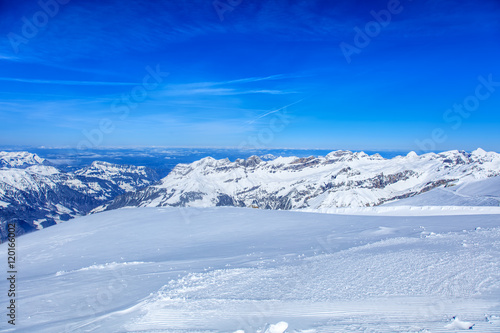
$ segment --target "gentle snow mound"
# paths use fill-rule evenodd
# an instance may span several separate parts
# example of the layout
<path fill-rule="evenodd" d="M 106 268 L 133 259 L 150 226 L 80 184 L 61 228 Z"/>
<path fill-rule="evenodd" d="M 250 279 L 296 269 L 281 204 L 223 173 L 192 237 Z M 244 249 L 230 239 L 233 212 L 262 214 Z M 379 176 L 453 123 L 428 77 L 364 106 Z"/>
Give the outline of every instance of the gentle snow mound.
<path fill-rule="evenodd" d="M 288 327 L 288 323 L 284 322 L 278 322 L 280 323 L 270 325 L 270 326 L 266 333 L 284 333 L 285 331 Z"/>
<path fill-rule="evenodd" d="M 445 328 L 450 329 L 461 329 L 459 330 L 471 329 L 474 325 L 473 323 L 469 322 L 464 322 L 460 320 L 456 317 L 454 317 L 454 320 L 449 324 L 445 326 Z"/>
<path fill-rule="evenodd" d="M 76 270 L 70 271 L 60 271 L 56 272 L 56 276 L 77 272 L 92 270 L 95 270 L 110 269 L 110 270 L 125 266 L 134 265 L 148 264 L 148 262 L 125 262 L 121 263 L 111 262 L 113 263 L 109 263 L 98 265 L 93 265 Z"/>

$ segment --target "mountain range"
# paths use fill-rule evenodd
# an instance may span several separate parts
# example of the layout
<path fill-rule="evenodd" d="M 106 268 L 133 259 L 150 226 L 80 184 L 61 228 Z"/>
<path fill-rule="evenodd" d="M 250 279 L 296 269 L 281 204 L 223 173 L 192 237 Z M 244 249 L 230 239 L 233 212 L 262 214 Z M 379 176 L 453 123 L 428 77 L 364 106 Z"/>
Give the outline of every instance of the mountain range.
<path fill-rule="evenodd" d="M 470 153 L 463 151 L 450 151 L 437 154 L 430 153 L 419 156 L 414 152 L 387 160 L 378 154 L 369 155 L 362 152 L 336 151 L 322 157 L 299 158 L 295 157 L 282 157 L 262 159 L 255 155 L 245 160 L 241 159 L 232 162 L 227 159 L 219 160 L 207 157 L 190 164 L 179 164 L 170 173 L 158 183 L 138 191 L 126 193 L 95 209 L 94 212 L 125 207 L 161 207 L 165 206 L 186 207 L 234 206 L 284 210 L 295 209 L 319 210 L 336 207 L 370 207 L 393 203 L 403 199 L 416 197 L 433 190 L 445 188 L 453 196 L 453 190 L 468 184 L 500 175 L 500 154 L 479 149 Z M 477 193 L 482 199 L 462 200 L 461 203 L 450 201 L 449 205 L 483 205 L 498 206 L 500 201 L 500 191 L 494 186 L 493 192 L 484 195 Z M 438 199 L 435 204 L 440 204 Z"/>
<path fill-rule="evenodd" d="M 156 171 L 143 167 L 119 165 L 96 161 L 89 166 L 74 172 L 63 172 L 49 162 L 35 154 L 24 152 L 0 152 L 0 238 L 5 239 L 5 230 L 7 222 L 16 222 L 19 234 L 43 228 L 79 216 L 86 215 L 94 208 L 112 199 L 121 194 L 148 186 L 159 180 Z"/>
<path fill-rule="evenodd" d="M 179 164 L 161 181 L 155 171 L 146 167 L 114 164 L 96 161 L 90 165 L 72 172 L 64 172 L 37 155 L 27 152 L 0 152 L 0 238 L 5 239 L 5 227 L 7 222 L 17 222 L 20 234 L 46 227 L 78 216 L 126 207 L 204 207 L 227 206 L 280 210 L 300 210 L 326 212 L 332 209 L 345 208 L 404 205 L 415 206 L 432 205 L 463 206 L 500 206 L 500 154 L 479 149 L 472 152 L 452 151 L 419 155 L 413 152 L 406 155 L 387 159 L 377 154 L 369 155 L 363 152 L 335 151 L 324 156 L 296 157 L 257 156 L 231 161 L 227 158 L 218 160 L 208 157 L 189 164 Z"/>

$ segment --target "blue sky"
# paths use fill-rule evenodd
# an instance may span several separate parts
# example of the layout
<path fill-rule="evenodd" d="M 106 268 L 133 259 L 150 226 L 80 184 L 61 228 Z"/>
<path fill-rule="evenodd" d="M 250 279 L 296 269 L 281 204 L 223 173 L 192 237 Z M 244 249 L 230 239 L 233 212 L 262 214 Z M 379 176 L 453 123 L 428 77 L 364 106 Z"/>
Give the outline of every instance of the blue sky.
<path fill-rule="evenodd" d="M 24 145 L 68 147 L 145 146 L 270 148 L 274 147 L 385 150 L 412 150 L 483 149 L 500 151 L 500 4 L 497 0 L 465 1 L 410 0 L 370 1 L 258 1 L 218 0 L 216 9 L 212 0 L 176 1 L 129 1 L 25 0 L 17 2 L 0 1 L 0 145 Z"/>

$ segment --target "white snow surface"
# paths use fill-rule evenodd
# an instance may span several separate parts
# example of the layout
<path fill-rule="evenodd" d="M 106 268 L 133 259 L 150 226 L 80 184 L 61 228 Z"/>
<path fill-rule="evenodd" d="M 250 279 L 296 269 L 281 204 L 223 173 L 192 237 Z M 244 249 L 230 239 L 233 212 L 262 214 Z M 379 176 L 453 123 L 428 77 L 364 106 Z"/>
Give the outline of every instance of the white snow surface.
<path fill-rule="evenodd" d="M 473 328 L 474 324 L 469 322 L 464 322 L 462 321 L 458 318 L 454 318 L 452 322 L 449 324 L 445 326 L 445 328 L 454 330 L 458 329 L 459 330 L 468 330 Z"/>
<path fill-rule="evenodd" d="M 335 208 L 307 209 L 295 210 L 299 212 L 315 212 L 332 214 L 353 215 L 363 215 L 394 216 L 425 216 L 476 215 L 483 215 L 500 214 L 500 207 L 466 206 L 419 206 L 397 205 L 382 205 L 384 206 L 370 207 Z"/>
<path fill-rule="evenodd" d="M 235 208 L 167 208 L 122 209 L 82 217 L 17 238 L 18 295 L 16 332 L 190 332 L 251 332 L 310 333 L 329 332 L 458 332 L 467 324 L 473 325 L 473 331 L 485 333 L 500 332 L 500 214 L 441 216 L 357 216 Z M 7 262 L 7 244 L 0 244 L 0 262 Z M 4 318 L 0 323 L 0 333 L 13 331 Z M 6 279 L 0 279 L 0 290 L 8 290 Z"/>
<path fill-rule="evenodd" d="M 399 206 L 403 205 L 410 206 L 441 206 L 445 205 L 450 206 L 500 206 L 500 177 L 492 177 L 485 179 L 465 183 L 455 186 L 440 188 L 436 188 L 428 192 L 412 197 L 385 204 L 382 206 Z"/>

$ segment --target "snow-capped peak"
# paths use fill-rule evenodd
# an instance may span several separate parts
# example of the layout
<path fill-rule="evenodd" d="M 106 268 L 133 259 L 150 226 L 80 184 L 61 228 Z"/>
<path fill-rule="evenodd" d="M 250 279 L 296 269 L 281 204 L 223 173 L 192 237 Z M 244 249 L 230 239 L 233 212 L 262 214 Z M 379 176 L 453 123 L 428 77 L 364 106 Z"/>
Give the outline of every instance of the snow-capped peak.
<path fill-rule="evenodd" d="M 277 157 L 272 154 L 266 154 L 261 156 L 260 155 L 261 160 L 266 161 L 268 161 L 276 159 L 276 158 Z"/>
<path fill-rule="evenodd" d="M 478 148 L 472 152 L 472 155 L 477 156 L 486 156 L 489 154 L 486 151 L 480 148 Z"/>
<path fill-rule="evenodd" d="M 345 156 L 352 156 L 354 152 L 342 150 L 336 150 L 338 151 L 333 151 L 326 155 L 326 158 L 330 160 L 337 159 L 341 158 Z"/>
<path fill-rule="evenodd" d="M 405 156 L 409 159 L 418 158 L 418 154 L 414 151 L 411 151 Z"/>
<path fill-rule="evenodd" d="M 49 163 L 46 160 L 40 157 L 36 154 L 30 153 L 25 151 L 21 152 L 10 152 L 0 151 L 0 168 L 26 168 L 30 166 L 37 165 L 44 165 Z"/>
<path fill-rule="evenodd" d="M 140 166 L 120 165 L 102 161 L 94 161 L 91 165 L 82 169 L 76 171 L 75 174 L 90 177 L 105 178 L 107 179 L 109 175 L 126 173 L 145 174 L 147 168 Z"/>

